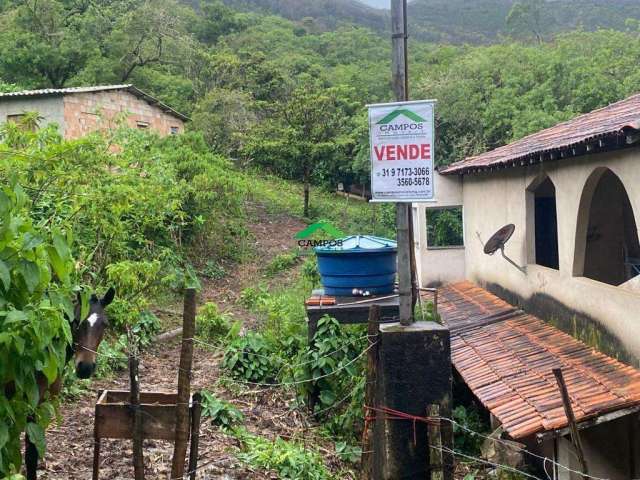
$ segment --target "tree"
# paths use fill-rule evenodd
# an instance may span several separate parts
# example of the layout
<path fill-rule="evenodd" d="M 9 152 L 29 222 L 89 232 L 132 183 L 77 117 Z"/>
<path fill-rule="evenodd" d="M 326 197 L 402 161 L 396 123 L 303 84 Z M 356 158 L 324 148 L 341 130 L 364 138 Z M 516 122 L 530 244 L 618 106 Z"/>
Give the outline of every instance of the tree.
<path fill-rule="evenodd" d="M 246 135 L 250 132 L 257 122 L 257 118 L 254 108 L 254 101 L 250 95 L 241 91 L 222 89 L 212 89 L 203 100 L 199 102 L 192 116 L 192 124 L 195 129 L 202 132 L 209 145 L 217 152 L 229 155 L 234 155 L 241 149 L 246 140 Z"/>
<path fill-rule="evenodd" d="M 509 29 L 513 34 L 522 35 L 527 32 L 533 35 L 539 43 L 543 43 L 543 15 L 546 5 L 546 0 L 518 0 L 513 6 L 508 14 L 506 22 Z"/>
<path fill-rule="evenodd" d="M 247 154 L 263 165 L 277 168 L 280 174 L 302 181 L 304 185 L 303 215 L 308 218 L 310 214 L 310 184 L 315 173 L 324 170 L 334 168 L 336 164 L 348 162 L 345 152 L 354 144 L 349 127 L 355 106 L 350 99 L 351 92 L 347 89 L 338 87 L 325 88 L 313 80 L 308 79 L 292 91 L 287 101 L 274 106 L 273 116 L 270 121 L 262 123 L 255 138 L 244 148 Z"/>

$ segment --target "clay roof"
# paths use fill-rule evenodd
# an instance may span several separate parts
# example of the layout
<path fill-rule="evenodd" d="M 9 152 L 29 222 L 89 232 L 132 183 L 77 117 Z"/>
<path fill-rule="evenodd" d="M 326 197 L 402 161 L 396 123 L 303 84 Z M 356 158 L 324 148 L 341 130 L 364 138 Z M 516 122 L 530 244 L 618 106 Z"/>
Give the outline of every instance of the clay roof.
<path fill-rule="evenodd" d="M 502 424 L 506 432 L 514 439 L 520 439 L 538 433 L 560 429 L 568 425 L 558 387 L 552 369 L 558 367 L 562 369 L 577 421 L 581 422 L 611 412 L 640 405 L 640 371 L 624 364 L 595 350 L 536 317 L 521 311 L 468 281 L 443 287 L 439 292 L 439 312 L 451 331 L 452 359 L 455 368 L 478 399 Z"/>
<path fill-rule="evenodd" d="M 640 129 L 640 93 L 626 99 L 533 134 L 500 148 L 454 163 L 439 170 L 443 174 L 465 174 L 503 168 L 510 166 L 522 166 L 545 161 L 572 157 L 592 152 L 608 150 L 625 146 L 629 143 L 635 143 L 636 138 L 626 136 Z"/>
<path fill-rule="evenodd" d="M 169 114 L 184 121 L 190 120 L 186 115 L 182 114 L 131 84 L 122 84 L 120 85 L 88 86 L 89 87 L 74 87 L 55 89 L 51 88 L 47 89 L 30 90 L 0 93 L 0 100 L 8 98 L 35 97 L 68 95 L 82 93 L 88 93 L 105 91 L 120 90 L 126 91 Z"/>

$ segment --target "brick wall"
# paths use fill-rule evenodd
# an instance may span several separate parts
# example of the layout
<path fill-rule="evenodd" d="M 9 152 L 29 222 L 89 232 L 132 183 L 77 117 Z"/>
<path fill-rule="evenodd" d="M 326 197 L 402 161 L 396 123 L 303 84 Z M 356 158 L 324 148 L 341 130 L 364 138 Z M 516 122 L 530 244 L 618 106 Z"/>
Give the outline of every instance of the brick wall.
<path fill-rule="evenodd" d="M 79 138 L 95 130 L 116 127 L 122 120 L 132 128 L 147 128 L 155 131 L 164 136 L 173 133 L 182 133 L 184 129 L 184 121 L 169 114 L 126 91 L 104 91 L 70 94 L 64 95 L 64 138 Z"/>

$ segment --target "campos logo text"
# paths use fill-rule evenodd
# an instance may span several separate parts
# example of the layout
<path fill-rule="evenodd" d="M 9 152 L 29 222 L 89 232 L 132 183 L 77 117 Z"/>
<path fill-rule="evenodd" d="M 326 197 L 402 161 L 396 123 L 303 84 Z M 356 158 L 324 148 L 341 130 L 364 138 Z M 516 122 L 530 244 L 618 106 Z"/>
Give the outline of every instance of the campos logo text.
<path fill-rule="evenodd" d="M 295 235 L 299 247 L 307 249 L 317 247 L 329 247 L 342 246 L 342 241 L 339 237 L 344 237 L 344 233 L 329 223 L 321 221 L 322 222 L 317 222 L 309 226 Z M 325 238 L 317 238 L 321 232 Z"/>
<path fill-rule="evenodd" d="M 413 132 L 411 131 L 420 132 L 424 129 L 424 122 L 427 121 L 413 111 L 406 109 L 397 109 L 382 118 L 377 124 L 382 133 Z M 390 124 L 395 120 L 401 116 L 411 121 L 406 123 L 398 123 Z"/>

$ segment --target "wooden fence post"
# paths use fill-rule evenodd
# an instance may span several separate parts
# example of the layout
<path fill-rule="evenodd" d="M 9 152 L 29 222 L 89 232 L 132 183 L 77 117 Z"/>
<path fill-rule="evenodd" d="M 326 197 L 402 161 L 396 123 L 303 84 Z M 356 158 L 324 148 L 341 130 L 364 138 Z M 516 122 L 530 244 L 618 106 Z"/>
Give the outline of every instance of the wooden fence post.
<path fill-rule="evenodd" d="M 193 288 L 185 290 L 183 321 L 183 333 L 178 380 L 178 393 L 176 409 L 175 447 L 172 462 L 172 470 L 171 477 L 181 479 L 184 475 L 186 453 L 190 427 L 189 416 L 190 385 L 193 355 L 193 343 L 195 332 L 196 300 L 196 292 Z"/>
<path fill-rule="evenodd" d="M 138 368 L 139 364 L 137 356 L 138 351 L 135 338 L 129 329 L 129 356 L 128 360 L 130 379 L 130 405 L 133 415 L 133 433 L 132 437 L 133 443 L 133 454 L 134 474 L 135 480 L 144 480 L 145 476 L 144 471 L 143 442 L 143 420 L 140 405 L 139 372 Z"/>
<path fill-rule="evenodd" d="M 568 391 L 563 376 L 561 368 L 554 368 L 552 371 L 556 378 L 561 395 L 566 416 L 570 427 L 572 443 L 575 448 L 582 471 L 584 480 L 588 480 L 588 469 L 580 436 L 577 426 Z"/>
<path fill-rule="evenodd" d="M 368 345 L 371 346 L 368 352 L 367 363 L 367 370 L 365 390 L 365 406 L 376 407 L 377 403 L 375 398 L 377 361 L 378 351 L 377 346 L 380 321 L 380 305 L 372 305 L 369 310 L 368 327 Z M 363 432 L 362 471 L 362 476 L 363 480 L 373 480 L 373 455 L 372 451 L 373 445 L 371 431 L 369 427 L 369 422 L 365 422 L 365 431 Z M 375 416 L 375 412 L 369 411 L 365 408 L 365 415 Z"/>
<path fill-rule="evenodd" d="M 200 392 L 198 392 L 193 395 L 193 403 L 191 423 L 191 442 L 189 452 L 189 470 L 190 480 L 196 480 L 198 458 L 199 442 L 200 425 L 202 406 L 202 396 Z"/>
<path fill-rule="evenodd" d="M 429 464 L 431 480 L 443 480 L 443 470 L 444 466 L 441 433 L 442 422 L 439 426 L 430 424 L 428 426 L 428 434 L 430 454 L 430 460 Z M 440 409 L 438 404 L 431 404 L 427 410 L 427 415 L 430 417 L 440 417 Z"/>

